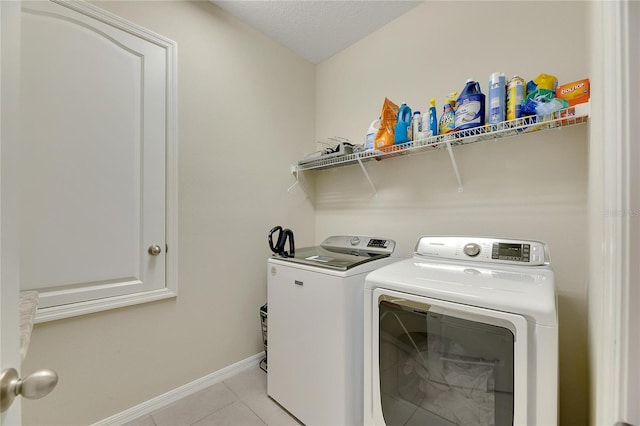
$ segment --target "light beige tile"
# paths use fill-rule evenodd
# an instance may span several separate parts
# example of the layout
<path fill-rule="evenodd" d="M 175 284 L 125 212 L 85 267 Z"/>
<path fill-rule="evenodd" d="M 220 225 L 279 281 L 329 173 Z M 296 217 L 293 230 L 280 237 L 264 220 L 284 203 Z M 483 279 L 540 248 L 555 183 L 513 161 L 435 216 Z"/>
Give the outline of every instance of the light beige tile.
<path fill-rule="evenodd" d="M 156 426 L 156 424 L 151 416 L 152 415 L 147 415 L 126 423 L 120 426 Z"/>
<path fill-rule="evenodd" d="M 261 394 L 266 395 L 267 391 L 267 374 L 257 366 L 255 366 L 224 381 L 224 382 L 238 397 L 239 399 L 244 400 L 250 397 Z"/>
<path fill-rule="evenodd" d="M 403 400 L 395 399 L 383 394 L 382 397 L 382 401 L 383 415 L 387 424 L 393 424 L 404 425 L 413 415 L 417 409 L 417 407 Z"/>
<path fill-rule="evenodd" d="M 298 426 L 301 424 L 283 408 L 270 398 L 264 393 L 251 396 L 242 401 L 265 422 L 268 426 Z"/>
<path fill-rule="evenodd" d="M 450 422 L 445 419 L 434 414 L 428 411 L 421 408 L 418 408 L 409 421 L 407 421 L 406 426 L 419 426 L 423 425 L 438 426 L 455 426 L 455 423 Z"/>
<path fill-rule="evenodd" d="M 162 409 L 151 414 L 157 426 L 188 426 L 231 404 L 237 400 L 236 396 L 224 383 L 219 383 L 180 400 Z"/>
<path fill-rule="evenodd" d="M 193 426 L 265 426 L 265 423 L 250 409 L 242 402 L 237 402 L 225 407 L 218 411 L 193 424 Z"/>

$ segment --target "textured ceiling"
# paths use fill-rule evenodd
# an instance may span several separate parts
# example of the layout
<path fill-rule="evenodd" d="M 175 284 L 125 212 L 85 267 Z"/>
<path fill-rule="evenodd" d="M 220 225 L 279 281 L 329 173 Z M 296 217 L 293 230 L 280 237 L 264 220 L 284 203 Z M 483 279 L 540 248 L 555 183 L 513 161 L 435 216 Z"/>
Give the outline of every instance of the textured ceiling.
<path fill-rule="evenodd" d="M 392 1 L 365 0 L 355 1 L 314 0 L 276 1 L 269 0 L 251 1 L 209 0 L 239 19 L 313 63 L 319 63 L 368 35 L 418 5 L 422 1 L 406 1 L 402 0 Z"/>

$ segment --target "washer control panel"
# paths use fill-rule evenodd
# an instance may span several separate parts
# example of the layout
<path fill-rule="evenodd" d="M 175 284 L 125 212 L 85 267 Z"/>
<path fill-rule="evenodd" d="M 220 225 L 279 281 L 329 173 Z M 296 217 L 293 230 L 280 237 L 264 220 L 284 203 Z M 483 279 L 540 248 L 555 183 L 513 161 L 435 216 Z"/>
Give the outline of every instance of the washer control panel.
<path fill-rule="evenodd" d="M 356 251 L 364 253 L 387 254 L 393 253 L 395 246 L 395 241 L 388 239 L 375 237 L 351 235 L 339 235 L 329 237 L 324 240 L 321 245 L 324 248 L 331 250 L 347 250 Z"/>
<path fill-rule="evenodd" d="M 417 241 L 415 255 L 451 259 L 510 264 L 538 266 L 549 264 L 548 250 L 544 243 L 537 241 L 532 241 L 478 237 L 430 236 L 424 236 Z"/>

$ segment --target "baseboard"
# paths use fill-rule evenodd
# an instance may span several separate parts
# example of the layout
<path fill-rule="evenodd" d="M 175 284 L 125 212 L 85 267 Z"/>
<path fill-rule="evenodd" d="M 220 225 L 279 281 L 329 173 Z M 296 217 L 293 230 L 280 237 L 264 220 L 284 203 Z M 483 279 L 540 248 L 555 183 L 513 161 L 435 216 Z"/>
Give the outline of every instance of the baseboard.
<path fill-rule="evenodd" d="M 193 394 L 199 391 L 229 378 L 260 363 L 265 356 L 264 351 L 215 372 L 186 384 L 117 414 L 93 424 L 93 426 L 118 426 L 149 414 L 185 397 Z"/>

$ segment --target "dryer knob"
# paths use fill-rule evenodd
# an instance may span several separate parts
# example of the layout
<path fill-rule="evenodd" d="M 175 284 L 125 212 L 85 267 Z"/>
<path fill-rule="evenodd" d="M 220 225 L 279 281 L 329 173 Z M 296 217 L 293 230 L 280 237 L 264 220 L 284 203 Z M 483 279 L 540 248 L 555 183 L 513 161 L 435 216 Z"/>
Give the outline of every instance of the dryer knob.
<path fill-rule="evenodd" d="M 481 249 L 480 245 L 479 245 L 475 243 L 470 243 L 465 245 L 463 250 L 465 254 L 471 257 L 474 257 L 480 254 Z"/>
<path fill-rule="evenodd" d="M 360 242 L 360 241 L 359 237 L 355 236 L 350 239 L 351 246 L 352 245 L 354 246 L 359 244 Z"/>

